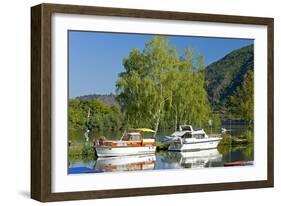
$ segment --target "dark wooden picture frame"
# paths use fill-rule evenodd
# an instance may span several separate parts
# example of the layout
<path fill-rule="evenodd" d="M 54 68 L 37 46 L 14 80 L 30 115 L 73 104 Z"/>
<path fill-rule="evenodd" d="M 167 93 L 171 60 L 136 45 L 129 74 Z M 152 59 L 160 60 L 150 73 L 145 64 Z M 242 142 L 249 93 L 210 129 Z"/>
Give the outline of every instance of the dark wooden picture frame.
<path fill-rule="evenodd" d="M 273 56 L 274 20 L 271 18 L 251 17 L 190 13 L 162 11 L 110 8 L 71 5 L 41 4 L 31 8 L 31 198 L 44 202 L 52 201 L 73 200 L 98 198 L 121 197 L 129 196 L 152 195 L 212 191 L 242 189 L 273 187 L 274 181 L 274 94 L 274 86 Z M 122 17 L 148 18 L 202 22 L 213 22 L 246 24 L 267 26 L 267 70 L 268 86 L 267 90 L 268 94 L 267 98 L 268 106 L 267 139 L 268 143 L 267 150 L 267 180 L 261 181 L 254 181 L 223 183 L 191 185 L 154 187 L 144 188 L 86 191 L 57 193 L 53 193 L 51 189 L 51 179 L 52 175 L 51 162 L 51 124 L 52 120 L 51 109 L 51 97 L 52 99 L 51 86 L 51 16 L 55 13 L 61 13 L 85 15 L 115 16 Z"/>

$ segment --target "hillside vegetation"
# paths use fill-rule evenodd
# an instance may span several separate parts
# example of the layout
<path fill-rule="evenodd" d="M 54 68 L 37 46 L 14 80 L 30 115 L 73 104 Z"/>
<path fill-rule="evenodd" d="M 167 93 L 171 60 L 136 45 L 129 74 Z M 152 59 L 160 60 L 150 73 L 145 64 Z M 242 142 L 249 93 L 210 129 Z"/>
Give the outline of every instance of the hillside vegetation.
<path fill-rule="evenodd" d="M 254 56 L 253 45 L 249 45 L 231 52 L 221 59 L 213 63 L 206 67 L 206 89 L 208 93 L 208 97 L 211 103 L 213 108 L 217 111 L 221 110 L 225 110 L 231 96 L 233 96 L 235 92 L 242 84 L 244 77 L 248 71 L 253 71 L 254 65 Z"/>
<path fill-rule="evenodd" d="M 115 98 L 115 95 L 113 94 L 88 94 L 90 95 L 85 95 L 77 97 L 75 98 L 78 99 L 81 101 L 95 100 L 99 100 L 99 101 L 111 106 L 114 106 L 119 107 L 119 105 Z"/>

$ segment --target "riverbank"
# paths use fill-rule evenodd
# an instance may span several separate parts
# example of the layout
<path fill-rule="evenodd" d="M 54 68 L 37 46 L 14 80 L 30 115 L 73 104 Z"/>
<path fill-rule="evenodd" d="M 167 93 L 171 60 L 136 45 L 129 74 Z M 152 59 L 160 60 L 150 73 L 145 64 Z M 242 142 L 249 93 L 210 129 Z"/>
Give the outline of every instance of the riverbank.
<path fill-rule="evenodd" d="M 96 155 L 95 152 L 94 147 L 92 142 L 86 142 L 84 143 L 71 143 L 68 148 L 68 154 L 70 157 L 75 156 L 91 156 Z M 229 146 L 234 146 L 245 145 L 253 143 L 253 139 L 250 137 L 247 138 L 246 136 L 237 136 L 239 137 L 228 135 L 222 135 L 223 139 L 220 142 L 218 146 L 218 147 Z M 160 142 L 156 142 L 157 151 L 164 151 L 168 150 L 168 145 L 166 145 Z"/>
<path fill-rule="evenodd" d="M 249 131 L 247 131 L 242 134 L 243 135 L 236 136 L 232 136 L 228 134 L 221 135 L 223 139 L 220 141 L 219 145 L 244 145 L 253 143 L 254 139 L 253 134 L 253 132 Z"/>

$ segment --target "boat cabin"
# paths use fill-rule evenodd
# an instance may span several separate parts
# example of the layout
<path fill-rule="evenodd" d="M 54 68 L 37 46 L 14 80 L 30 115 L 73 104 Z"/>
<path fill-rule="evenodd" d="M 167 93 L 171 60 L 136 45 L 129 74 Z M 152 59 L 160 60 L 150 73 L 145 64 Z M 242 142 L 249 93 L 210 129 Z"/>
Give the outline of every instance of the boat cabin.
<path fill-rule="evenodd" d="M 141 141 L 143 139 L 141 133 L 137 132 L 129 132 L 131 133 L 126 133 L 125 136 L 124 134 L 120 140 L 123 141 Z"/>
<path fill-rule="evenodd" d="M 123 141 L 142 141 L 144 139 L 149 139 L 153 138 L 153 136 L 149 136 L 149 137 L 144 135 L 144 133 L 155 133 L 155 131 L 147 128 L 136 128 L 138 129 L 133 129 L 123 135 L 120 140 Z"/>
<path fill-rule="evenodd" d="M 192 126 L 190 125 L 180 125 L 179 127 L 179 131 L 192 131 Z"/>
<path fill-rule="evenodd" d="M 206 134 L 203 129 L 199 128 L 194 128 L 190 125 L 180 125 L 179 128 L 181 132 L 185 132 L 182 136 L 182 138 L 191 138 L 202 139 L 206 137 Z"/>

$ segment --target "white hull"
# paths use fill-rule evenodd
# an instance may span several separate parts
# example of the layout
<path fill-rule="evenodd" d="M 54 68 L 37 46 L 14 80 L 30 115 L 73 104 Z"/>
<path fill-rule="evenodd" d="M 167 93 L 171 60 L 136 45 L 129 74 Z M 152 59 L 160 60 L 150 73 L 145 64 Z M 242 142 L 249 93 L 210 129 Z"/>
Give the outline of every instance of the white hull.
<path fill-rule="evenodd" d="M 191 152 L 185 151 L 187 152 L 179 152 L 180 156 L 183 158 L 188 159 L 205 158 L 213 159 L 213 156 L 216 160 L 217 157 L 222 157 L 222 156 L 217 149 L 207 149 L 205 150 L 200 150 Z"/>
<path fill-rule="evenodd" d="M 212 137 L 210 138 L 200 139 L 196 139 L 192 138 L 188 140 L 177 141 L 172 143 L 169 147 L 168 150 L 171 151 L 192 151 L 201 150 L 212 149 L 217 148 L 218 144 L 221 139 L 220 137 Z"/>
<path fill-rule="evenodd" d="M 217 162 L 221 161 L 222 157 L 222 154 L 219 153 L 217 149 L 208 149 L 204 150 L 201 150 L 193 152 L 180 152 L 181 157 L 180 164 L 183 165 L 187 165 L 191 167 L 192 168 L 204 168 L 208 163 Z"/>
<path fill-rule="evenodd" d="M 155 153 L 156 149 L 156 146 L 152 146 L 134 147 L 104 147 L 100 146 L 102 147 L 95 147 L 96 153 L 98 157 L 108 157 L 125 156 L 134 155 L 147 154 L 151 154 Z"/>
<path fill-rule="evenodd" d="M 179 139 L 179 137 L 175 137 L 167 136 L 163 138 L 162 137 L 161 143 L 165 145 L 169 145 Z"/>
<path fill-rule="evenodd" d="M 156 158 L 154 154 L 149 154 L 145 155 L 136 155 L 117 157 L 106 157 L 98 158 L 96 162 L 95 168 L 97 169 L 109 171 L 118 171 L 139 170 L 147 170 L 154 169 L 155 165 Z"/>

